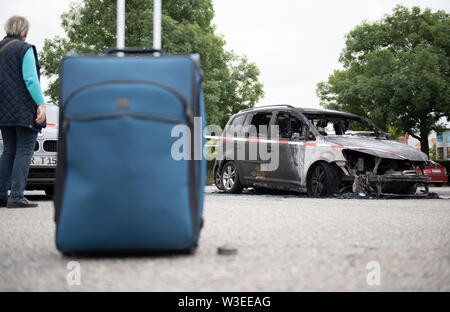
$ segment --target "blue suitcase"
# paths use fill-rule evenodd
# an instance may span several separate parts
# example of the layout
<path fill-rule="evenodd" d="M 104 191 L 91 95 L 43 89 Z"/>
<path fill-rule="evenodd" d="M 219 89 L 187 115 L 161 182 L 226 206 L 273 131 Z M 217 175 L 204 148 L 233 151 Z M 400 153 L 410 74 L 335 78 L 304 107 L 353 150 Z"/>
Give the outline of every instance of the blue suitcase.
<path fill-rule="evenodd" d="M 166 251 L 187 251 L 192 253 L 197 245 L 202 224 L 203 197 L 206 174 L 206 159 L 196 160 L 193 140 L 198 140 L 197 148 L 202 150 L 205 143 L 200 130 L 204 127 L 205 113 L 202 90 L 202 78 L 197 55 L 162 56 L 156 57 L 150 55 L 128 56 L 128 52 L 143 52 L 134 50 L 126 50 L 125 57 L 120 57 L 110 54 L 95 56 L 67 56 L 62 62 L 60 72 L 60 121 L 57 174 L 55 199 L 56 243 L 58 249 L 65 254 L 80 253 L 132 253 Z M 190 130 L 190 138 L 185 138 L 186 145 L 192 140 L 188 159 L 176 160 L 171 155 L 173 144 L 181 138 L 172 136 L 172 128 L 177 125 L 186 125 Z M 194 117 L 201 117 L 202 125 L 194 132 Z"/>

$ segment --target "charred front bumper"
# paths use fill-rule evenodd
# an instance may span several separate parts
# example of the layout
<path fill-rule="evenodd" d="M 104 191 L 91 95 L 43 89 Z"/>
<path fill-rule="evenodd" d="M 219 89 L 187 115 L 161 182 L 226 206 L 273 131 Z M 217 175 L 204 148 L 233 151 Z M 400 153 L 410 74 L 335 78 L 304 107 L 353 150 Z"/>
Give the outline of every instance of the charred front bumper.
<path fill-rule="evenodd" d="M 342 180 L 347 182 L 347 186 L 351 186 L 353 192 L 359 194 L 374 194 L 379 196 L 388 195 L 408 195 L 415 196 L 420 195 L 427 196 L 429 192 L 428 187 L 432 180 L 423 174 L 423 170 L 426 163 L 420 159 L 416 160 L 411 160 L 404 157 L 397 159 L 391 156 L 388 158 L 381 157 L 362 151 L 347 150 L 344 154 L 346 159 L 345 166 L 346 175 Z M 420 192 L 416 191 L 420 188 Z"/>
<path fill-rule="evenodd" d="M 405 196 L 428 196 L 429 192 L 429 188 L 428 187 L 431 182 L 430 178 L 426 176 L 418 174 L 415 170 L 406 170 L 398 172 L 388 172 L 384 174 L 377 174 L 372 172 L 355 174 L 349 176 L 345 176 L 342 180 L 351 183 L 352 191 L 359 194 L 375 194 L 378 196 L 383 196 L 387 195 L 392 196 L 398 195 Z M 422 188 L 420 192 L 417 192 L 418 188 Z"/>

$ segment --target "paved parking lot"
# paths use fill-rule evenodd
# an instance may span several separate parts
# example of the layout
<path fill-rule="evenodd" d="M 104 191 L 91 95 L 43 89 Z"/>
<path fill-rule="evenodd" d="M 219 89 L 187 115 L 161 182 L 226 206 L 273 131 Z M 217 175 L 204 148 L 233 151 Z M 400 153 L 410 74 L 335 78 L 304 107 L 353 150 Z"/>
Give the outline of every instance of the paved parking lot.
<path fill-rule="evenodd" d="M 411 290 L 426 291 L 450 291 L 450 187 L 431 188 L 445 199 L 430 200 L 392 199 L 387 200 L 319 198 L 279 194 L 275 195 L 259 195 L 249 192 L 239 195 L 230 195 L 217 192 L 213 186 L 206 189 L 205 224 L 197 253 L 193 256 L 137 257 L 127 258 L 64 258 L 55 248 L 54 240 L 53 205 L 49 198 L 33 191 L 31 199 L 39 201 L 38 209 L 0 209 L 0 291 L 30 290 L 35 291 L 290 291 L 381 291 Z M 70 261 L 78 261 L 81 269 L 81 285 L 68 285 L 66 278 L 71 271 L 66 268 Z M 366 278 L 372 269 L 367 269 L 367 264 L 374 261 L 380 265 L 380 286 L 368 286 Z M 217 255 L 217 247 L 229 244 L 239 249 L 236 256 Z"/>

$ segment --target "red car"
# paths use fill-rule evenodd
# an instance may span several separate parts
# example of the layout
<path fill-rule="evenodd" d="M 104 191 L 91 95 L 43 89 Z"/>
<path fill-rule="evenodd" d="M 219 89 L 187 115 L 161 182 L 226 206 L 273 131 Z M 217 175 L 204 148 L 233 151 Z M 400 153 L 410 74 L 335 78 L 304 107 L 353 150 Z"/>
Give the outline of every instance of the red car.
<path fill-rule="evenodd" d="M 448 175 L 445 167 L 435 162 L 430 160 L 427 164 L 424 169 L 424 174 L 425 176 L 429 176 L 431 179 L 431 183 L 432 183 L 436 186 L 442 186 L 443 184 L 448 182 Z M 420 173 L 420 169 L 418 166 L 416 169 L 418 173 Z"/>

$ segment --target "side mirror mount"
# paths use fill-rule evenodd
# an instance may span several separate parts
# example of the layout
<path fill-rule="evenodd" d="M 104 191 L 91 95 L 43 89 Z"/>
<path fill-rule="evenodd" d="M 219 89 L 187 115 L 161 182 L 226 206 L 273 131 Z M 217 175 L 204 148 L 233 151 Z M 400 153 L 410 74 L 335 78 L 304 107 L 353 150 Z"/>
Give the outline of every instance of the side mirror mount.
<path fill-rule="evenodd" d="M 291 137 L 291 140 L 294 141 L 300 141 L 302 138 L 300 134 L 301 133 L 295 132 L 294 132 Z"/>
<path fill-rule="evenodd" d="M 307 134 L 307 140 L 310 141 L 314 141 L 316 139 L 313 133 L 312 133 L 308 128 L 306 132 Z"/>

